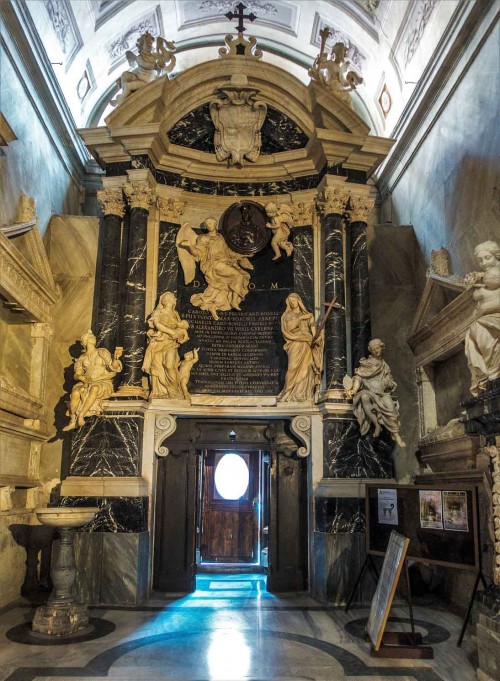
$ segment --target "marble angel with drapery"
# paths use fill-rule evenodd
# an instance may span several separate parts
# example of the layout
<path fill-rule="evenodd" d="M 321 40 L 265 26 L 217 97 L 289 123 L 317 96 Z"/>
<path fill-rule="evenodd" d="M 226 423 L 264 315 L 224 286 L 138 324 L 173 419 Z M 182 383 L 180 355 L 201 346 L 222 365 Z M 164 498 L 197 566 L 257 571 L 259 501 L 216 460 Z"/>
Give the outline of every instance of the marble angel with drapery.
<path fill-rule="evenodd" d="M 374 425 L 373 437 L 379 437 L 383 427 L 389 432 L 393 440 L 401 447 L 406 446 L 399 434 L 400 425 L 399 418 L 399 403 L 391 396 L 397 386 L 393 378 L 388 364 L 381 358 L 385 344 L 379 339 L 372 339 L 368 345 L 369 357 L 360 359 L 360 366 L 355 369 L 353 377 L 347 376 L 343 379 L 346 396 L 353 399 L 353 411 L 360 427 L 361 436 L 365 436 Z"/>
<path fill-rule="evenodd" d="M 198 236 L 187 222 L 179 230 L 176 240 L 177 252 L 183 270 L 186 286 L 194 280 L 196 271 L 196 263 L 198 262 L 207 284 L 207 288 L 203 292 L 194 294 L 190 297 L 191 305 L 209 311 L 215 320 L 219 319 L 218 312 L 232 309 L 239 310 L 241 302 L 245 299 L 249 289 L 250 275 L 246 270 L 252 270 L 253 266 L 248 258 L 231 250 L 227 244 L 222 234 L 217 230 L 217 219 L 210 217 L 205 220 L 203 224 L 207 232 Z"/>
<path fill-rule="evenodd" d="M 301 402 L 311 400 L 320 385 L 323 363 L 324 329 L 316 336 L 316 324 L 313 316 L 306 308 L 300 296 L 293 292 L 286 298 L 286 308 L 281 319 L 281 327 L 285 342 L 284 348 L 288 357 L 288 364 L 284 388 L 278 396 L 277 401 L 282 402 Z"/>
<path fill-rule="evenodd" d="M 476 314 L 475 319 L 467 331 L 465 339 L 465 351 L 472 377 L 472 381 L 470 389 L 473 395 L 477 396 L 486 387 L 486 383 L 500 377 L 500 247 L 497 242 L 487 241 L 478 245 L 474 251 L 482 271 L 469 273 L 465 278 L 465 283 L 468 287 L 473 288 L 473 297 L 476 303 Z"/>

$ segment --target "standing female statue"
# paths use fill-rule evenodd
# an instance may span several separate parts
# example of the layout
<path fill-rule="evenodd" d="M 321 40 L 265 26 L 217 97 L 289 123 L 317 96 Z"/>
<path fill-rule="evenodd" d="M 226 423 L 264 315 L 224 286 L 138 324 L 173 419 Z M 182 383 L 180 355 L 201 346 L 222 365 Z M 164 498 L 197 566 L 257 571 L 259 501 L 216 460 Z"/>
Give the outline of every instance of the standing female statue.
<path fill-rule="evenodd" d="M 113 384 L 112 380 L 122 369 L 122 364 L 119 359 L 124 349 L 116 347 L 113 357 L 107 349 L 96 347 L 97 339 L 90 329 L 82 336 L 81 341 L 83 352 L 74 364 L 74 377 L 77 382 L 72 388 L 68 413 L 70 417 L 70 422 L 62 431 L 70 431 L 84 425 L 85 417 L 102 413 L 102 401 L 110 397 L 113 392 Z"/>
<path fill-rule="evenodd" d="M 324 329 L 312 343 L 316 333 L 316 325 L 313 315 L 307 311 L 299 294 L 293 293 L 286 298 L 286 308 L 281 319 L 282 332 L 286 342 L 284 348 L 288 356 L 288 366 L 285 381 L 285 385 L 277 400 L 284 402 L 299 402 L 311 400 L 320 383 L 323 361 Z"/>
<path fill-rule="evenodd" d="M 486 386 L 488 380 L 493 380 L 500 377 L 500 248 L 497 242 L 487 241 L 479 245 L 473 250 L 483 271 L 470 273 L 464 278 L 467 286 L 474 288 L 473 297 L 476 302 L 476 318 L 469 328 L 465 338 L 465 351 L 472 377 L 471 390 L 472 394 L 477 396 Z"/>
<path fill-rule="evenodd" d="M 179 346 L 189 340 L 187 330 L 189 326 L 188 322 L 181 319 L 176 309 L 176 296 L 169 291 L 161 295 L 157 306 L 148 320 L 149 329 L 147 333 L 149 344 L 146 350 L 142 368 L 144 372 L 149 374 L 151 378 L 151 398 L 185 399 L 180 382 L 179 369 L 180 360 L 178 352 Z"/>

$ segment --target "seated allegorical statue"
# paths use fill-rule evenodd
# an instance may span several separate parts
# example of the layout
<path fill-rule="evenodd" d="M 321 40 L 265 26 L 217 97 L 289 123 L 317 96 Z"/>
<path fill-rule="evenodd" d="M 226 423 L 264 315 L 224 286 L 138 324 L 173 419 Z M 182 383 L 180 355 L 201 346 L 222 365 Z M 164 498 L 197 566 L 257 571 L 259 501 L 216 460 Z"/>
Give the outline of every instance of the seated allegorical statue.
<path fill-rule="evenodd" d="M 373 434 L 375 438 L 380 436 L 382 428 L 386 428 L 390 433 L 393 440 L 401 447 L 406 447 L 399 434 L 400 425 L 399 418 L 399 405 L 392 395 L 397 386 L 392 376 L 389 366 L 382 358 L 384 343 L 379 339 L 373 339 L 368 343 L 369 357 L 360 359 L 360 366 L 356 368 L 353 377 L 347 376 L 343 379 L 346 396 L 353 399 L 354 414 L 360 426 L 361 436 L 365 436 L 373 424 L 374 428 Z"/>
<path fill-rule="evenodd" d="M 286 298 L 286 308 L 281 319 L 281 327 L 285 342 L 284 348 L 288 357 L 288 364 L 284 387 L 276 400 L 280 402 L 301 402 L 313 399 L 314 395 L 320 384 L 323 361 L 324 329 L 316 338 L 316 325 L 313 315 L 307 311 L 299 294 L 293 293 Z"/>
<path fill-rule="evenodd" d="M 473 296 L 476 303 L 476 310 L 477 316 L 467 331 L 465 339 L 465 351 L 471 373 L 472 379 L 470 390 L 475 397 L 485 388 L 487 382 L 500 377 L 500 248 L 497 242 L 487 241 L 479 245 L 473 250 L 483 271 L 469 273 L 465 278 L 465 284 L 474 289 Z"/>
<path fill-rule="evenodd" d="M 150 396 L 154 398 L 179 399 L 188 399 L 187 390 L 183 390 L 179 371 L 180 361 L 178 347 L 189 340 L 188 331 L 189 325 L 187 321 L 181 319 L 176 309 L 176 296 L 171 292 L 166 292 L 161 295 L 157 306 L 148 319 L 149 330 L 147 332 L 149 343 L 145 353 L 142 369 L 146 373 L 150 375 L 151 387 Z"/>
<path fill-rule="evenodd" d="M 97 340 L 91 329 L 82 336 L 81 341 L 83 348 L 83 352 L 74 364 L 74 377 L 76 382 L 71 391 L 69 407 L 67 414 L 70 418 L 70 423 L 62 429 L 67 432 L 83 425 L 86 417 L 102 413 L 102 401 L 110 397 L 113 392 L 113 379 L 122 369 L 122 364 L 119 359 L 124 349 L 118 347 L 114 350 L 113 358 L 107 348 L 96 348 Z"/>
<path fill-rule="evenodd" d="M 231 250 L 224 238 L 217 228 L 217 222 L 215 218 L 209 217 L 203 222 L 207 232 L 198 236 L 187 222 L 180 227 L 176 240 L 178 256 L 183 269 L 186 284 L 190 283 L 195 279 L 196 262 L 199 262 L 201 270 L 207 283 L 207 287 L 203 292 L 194 294 L 190 297 L 191 305 L 209 311 L 215 320 L 219 319 L 218 312 L 233 309 L 239 310 L 240 303 L 244 300 L 249 290 L 250 276 L 246 270 L 252 270 L 253 266 L 248 258 Z"/>

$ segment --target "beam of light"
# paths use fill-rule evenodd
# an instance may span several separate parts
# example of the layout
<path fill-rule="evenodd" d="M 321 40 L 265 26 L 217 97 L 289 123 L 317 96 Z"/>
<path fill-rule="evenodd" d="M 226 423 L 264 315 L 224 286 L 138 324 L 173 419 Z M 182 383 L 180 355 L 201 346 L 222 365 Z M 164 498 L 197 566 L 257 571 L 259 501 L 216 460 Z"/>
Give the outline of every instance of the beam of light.
<path fill-rule="evenodd" d="M 247 678 L 250 669 L 251 657 L 251 651 L 245 640 L 243 633 L 232 630 L 216 630 L 211 635 L 210 645 L 208 649 L 207 656 L 210 678 L 216 681 L 237 681 Z"/>

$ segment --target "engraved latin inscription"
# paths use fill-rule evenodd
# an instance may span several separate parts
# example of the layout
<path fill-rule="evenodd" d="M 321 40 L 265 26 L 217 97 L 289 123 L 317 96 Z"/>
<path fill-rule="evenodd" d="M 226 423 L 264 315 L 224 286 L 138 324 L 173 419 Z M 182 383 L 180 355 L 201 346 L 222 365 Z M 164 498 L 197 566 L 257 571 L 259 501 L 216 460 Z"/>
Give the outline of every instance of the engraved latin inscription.
<path fill-rule="evenodd" d="M 279 351 L 282 341 L 280 327 L 280 310 L 266 311 L 231 311 L 220 314 L 220 320 L 215 321 L 204 311 L 192 308 L 183 313 L 190 326 L 191 341 L 194 346 L 199 347 L 201 360 L 193 369 L 190 382 L 190 393 L 230 394 L 235 395 L 275 395 L 279 393 L 280 364 Z"/>

